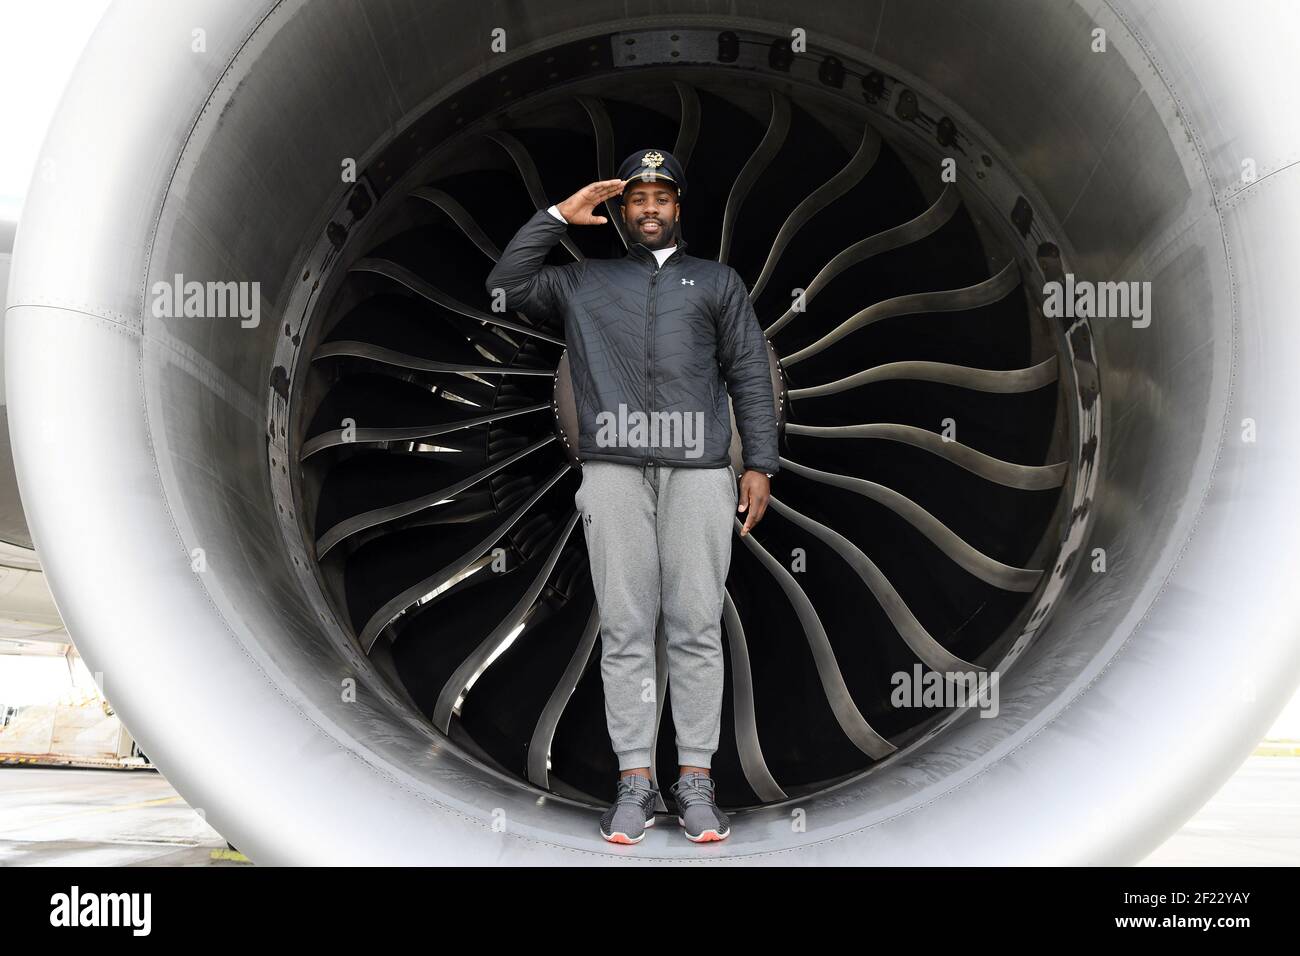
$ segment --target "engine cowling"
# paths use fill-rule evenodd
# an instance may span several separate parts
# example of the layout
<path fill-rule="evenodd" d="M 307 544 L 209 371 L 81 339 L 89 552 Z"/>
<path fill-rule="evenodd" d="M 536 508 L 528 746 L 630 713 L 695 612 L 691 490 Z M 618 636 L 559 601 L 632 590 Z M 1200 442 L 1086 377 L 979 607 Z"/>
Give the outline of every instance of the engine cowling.
<path fill-rule="evenodd" d="M 37 547 L 67 629 L 132 734 L 182 795 L 257 863 L 618 861 L 593 826 L 603 727 L 563 716 L 591 712 L 592 624 L 551 398 L 561 334 L 450 291 L 476 282 L 522 218 L 602 173 L 649 132 L 695 154 L 692 244 L 741 265 L 790 391 L 778 505 L 738 554 L 728 611 L 730 764 L 739 823 L 716 860 L 816 863 L 1123 863 L 1140 859 L 1192 814 L 1249 752 L 1297 685 L 1297 442 L 1286 433 L 1300 399 L 1288 359 L 1299 352 L 1287 278 L 1300 220 L 1300 116 L 1270 108 L 1266 91 L 1295 88 L 1295 11 L 1283 3 L 1234 21 L 1210 3 L 989 4 L 956 17 L 944 3 L 775 6 L 768 19 L 708 14 L 676 2 L 629 22 L 620 3 L 579 2 L 502 24 L 408 0 L 346 6 L 307 0 L 190 0 L 112 6 L 77 69 L 42 152 L 58 174 L 34 182 L 19 231 L 6 311 L 6 383 L 17 475 Z M 880 702 L 882 666 L 911 661 L 999 673 L 997 716 L 958 709 L 899 718 Z M 1150 282 L 1146 318 L 1043 315 L 1042 287 L 1066 279 Z M 838 602 L 790 573 L 783 554 L 798 534 L 820 542 L 855 596 Z M 825 281 L 825 312 L 775 309 L 791 285 L 814 286 L 809 265 L 863 243 L 853 280 Z M 957 408 L 955 449 L 905 414 Z M 571 237 L 568 256 L 618 254 L 619 234 Z M 474 577 L 498 545 L 522 574 L 484 585 Z M 697 859 L 694 846 L 647 842 L 638 860 Z M 836 209 L 899 214 L 859 232 Z M 443 509 L 409 502 L 474 477 Z M 933 284 L 887 296 L 886 278 L 929 275 Z M 344 417 L 385 432 L 335 441 Z M 965 420 L 992 444 L 961 444 Z"/>

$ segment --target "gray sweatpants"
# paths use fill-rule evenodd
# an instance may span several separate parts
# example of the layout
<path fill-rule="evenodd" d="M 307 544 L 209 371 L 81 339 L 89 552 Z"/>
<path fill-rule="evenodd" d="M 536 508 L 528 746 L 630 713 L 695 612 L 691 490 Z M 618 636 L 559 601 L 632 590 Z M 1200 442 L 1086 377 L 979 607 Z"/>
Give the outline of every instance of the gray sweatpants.
<path fill-rule="evenodd" d="M 724 676 L 721 619 L 738 497 L 738 479 L 732 467 L 704 468 L 635 465 L 590 459 L 582 464 L 582 483 L 574 498 L 582 519 L 601 624 L 602 668 L 608 730 L 620 770 L 650 766 L 656 730 L 656 632 L 661 629 L 666 647 L 669 683 L 679 765 L 708 767 L 718 744 Z"/>

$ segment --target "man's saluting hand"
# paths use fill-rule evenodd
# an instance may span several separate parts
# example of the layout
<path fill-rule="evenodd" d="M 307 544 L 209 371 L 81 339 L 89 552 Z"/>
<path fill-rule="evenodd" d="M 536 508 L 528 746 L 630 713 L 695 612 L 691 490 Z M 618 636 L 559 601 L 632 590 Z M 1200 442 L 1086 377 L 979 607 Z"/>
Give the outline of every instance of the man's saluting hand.
<path fill-rule="evenodd" d="M 579 225 L 598 225 L 608 223 L 608 218 L 592 215 L 592 208 L 621 193 L 625 184 L 621 178 L 594 182 L 582 188 L 556 207 L 568 224 Z"/>

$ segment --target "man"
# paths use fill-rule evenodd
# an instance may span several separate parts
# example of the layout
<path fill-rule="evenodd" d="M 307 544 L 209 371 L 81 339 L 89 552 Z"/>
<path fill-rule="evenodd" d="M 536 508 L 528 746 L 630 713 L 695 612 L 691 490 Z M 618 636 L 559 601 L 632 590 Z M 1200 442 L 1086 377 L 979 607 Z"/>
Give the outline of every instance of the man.
<path fill-rule="evenodd" d="M 731 831 L 727 815 L 717 808 L 709 765 L 718 743 L 724 674 L 720 618 L 732 545 L 733 509 L 746 514 L 742 536 L 763 518 L 778 462 L 778 428 L 767 346 L 741 277 L 728 265 L 687 255 L 680 231 L 685 174 L 670 152 L 650 149 L 629 155 L 615 179 L 591 183 L 561 203 L 536 213 L 514 236 L 487 280 L 488 289 L 506 309 L 563 316 L 579 427 L 577 455 L 582 464 L 582 483 L 574 498 L 583 522 L 600 616 L 607 724 L 620 769 L 617 800 L 600 819 L 601 836 L 614 843 L 638 843 L 653 823 L 657 791 L 649 775 L 655 731 L 655 643 L 657 622 L 664 630 L 680 777 L 671 789 L 686 836 L 696 842 L 725 839 Z M 629 245 L 627 256 L 551 266 L 542 263 L 569 225 L 604 225 L 592 208 L 618 195 Z M 729 451 L 732 440 L 727 390 L 733 397 L 745 468 L 739 490 Z"/>

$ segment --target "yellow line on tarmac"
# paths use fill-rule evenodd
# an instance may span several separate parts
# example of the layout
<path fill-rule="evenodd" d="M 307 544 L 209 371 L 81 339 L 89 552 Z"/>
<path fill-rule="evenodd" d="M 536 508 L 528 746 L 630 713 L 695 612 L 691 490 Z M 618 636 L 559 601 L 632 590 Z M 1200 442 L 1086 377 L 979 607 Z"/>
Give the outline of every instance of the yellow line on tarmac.
<path fill-rule="evenodd" d="M 90 815 L 117 812 L 125 810 L 156 806 L 183 801 L 179 794 L 168 797 L 111 806 L 87 809 L 34 821 L 29 821 L 19 826 L 6 829 L 0 829 L 0 833 L 11 832 L 62 820 Z"/>

